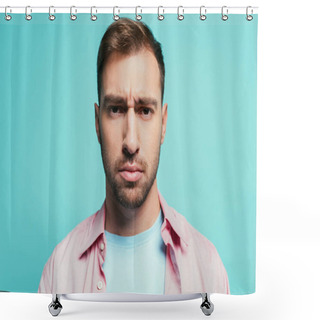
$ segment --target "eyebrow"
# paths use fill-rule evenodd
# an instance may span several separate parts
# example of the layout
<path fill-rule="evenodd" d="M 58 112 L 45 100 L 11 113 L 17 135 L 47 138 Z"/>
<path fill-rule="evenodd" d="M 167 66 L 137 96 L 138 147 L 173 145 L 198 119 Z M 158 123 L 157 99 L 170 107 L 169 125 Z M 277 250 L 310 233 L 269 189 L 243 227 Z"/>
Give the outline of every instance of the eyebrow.
<path fill-rule="evenodd" d="M 104 109 L 108 104 L 126 104 L 126 99 L 120 96 L 112 94 L 105 95 L 102 106 L 103 106 Z M 155 98 L 151 97 L 138 97 L 136 104 L 149 105 L 151 104 L 152 105 L 157 109 L 157 101 Z"/>

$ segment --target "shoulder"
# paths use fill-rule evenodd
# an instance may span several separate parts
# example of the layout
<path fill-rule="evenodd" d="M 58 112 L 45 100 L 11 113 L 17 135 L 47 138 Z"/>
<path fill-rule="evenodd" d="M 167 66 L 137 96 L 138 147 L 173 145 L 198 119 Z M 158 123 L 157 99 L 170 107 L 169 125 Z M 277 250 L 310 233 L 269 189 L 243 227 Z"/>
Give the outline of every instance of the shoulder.
<path fill-rule="evenodd" d="M 54 250 L 55 256 L 54 254 L 55 259 L 60 259 L 71 256 L 79 255 L 82 247 L 83 242 L 87 237 L 90 232 L 93 222 L 95 218 L 99 211 L 96 212 L 79 223 L 69 232 L 61 242 L 57 244 Z"/>
<path fill-rule="evenodd" d="M 74 261 L 78 261 L 81 250 L 82 245 L 87 236 L 90 232 L 90 229 L 95 218 L 98 212 L 96 212 L 82 221 L 77 225 L 66 235 L 64 239 L 57 244 L 52 252 L 45 265 L 43 269 L 42 275 L 40 281 L 38 292 L 47 293 L 53 292 L 57 286 L 58 280 L 60 279 L 64 279 L 66 274 L 69 272 L 74 272 Z"/>
<path fill-rule="evenodd" d="M 184 236 L 186 239 L 188 243 L 194 247 L 200 247 L 210 251 L 210 253 L 217 254 L 217 251 L 215 247 L 212 242 L 193 226 L 188 222 L 185 216 L 173 209 L 176 218 L 179 223 L 179 224 L 183 225 L 183 230 Z"/>

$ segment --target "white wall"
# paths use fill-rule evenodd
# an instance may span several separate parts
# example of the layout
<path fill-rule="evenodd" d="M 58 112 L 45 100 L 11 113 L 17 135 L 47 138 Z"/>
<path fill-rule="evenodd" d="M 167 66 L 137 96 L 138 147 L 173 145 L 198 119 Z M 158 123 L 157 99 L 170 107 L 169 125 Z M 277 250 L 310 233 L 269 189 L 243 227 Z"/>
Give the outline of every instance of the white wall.
<path fill-rule="evenodd" d="M 258 125 L 257 210 L 257 293 L 247 296 L 235 296 L 211 295 L 215 304 L 214 319 L 270 319 L 274 320 L 319 319 L 319 311 L 316 304 L 320 297 L 319 289 L 320 281 L 319 271 L 320 241 L 320 147 L 320 44 L 320 3 L 315 0 L 296 1 L 292 0 L 240 1 L 180 1 L 170 0 L 158 2 L 152 1 L 115 1 L 111 2 L 98 0 L 94 3 L 87 1 L 12 1 L 2 2 L 1 5 L 79 6 L 126 6 L 179 6 L 219 6 L 223 5 L 234 6 L 259 5 L 258 60 Z M 124 304 L 63 301 L 64 309 L 59 317 L 66 316 L 70 319 L 129 319 L 204 319 L 199 307 L 200 299 L 182 302 Z M 0 295 L 0 319 L 40 319 L 51 318 L 47 308 L 52 296 L 8 293 Z"/>

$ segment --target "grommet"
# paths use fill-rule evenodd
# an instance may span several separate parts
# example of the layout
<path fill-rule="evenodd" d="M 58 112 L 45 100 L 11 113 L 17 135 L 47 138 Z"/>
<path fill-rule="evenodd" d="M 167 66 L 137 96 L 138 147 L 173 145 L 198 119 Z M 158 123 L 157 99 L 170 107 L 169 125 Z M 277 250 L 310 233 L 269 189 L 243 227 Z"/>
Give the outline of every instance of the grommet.
<path fill-rule="evenodd" d="M 116 21 L 120 19 L 119 13 L 120 11 L 118 8 L 118 14 L 115 14 L 115 9 L 119 7 L 118 6 L 114 6 L 116 7 L 113 7 L 113 19 Z"/>
<path fill-rule="evenodd" d="M 97 20 L 97 16 L 95 15 L 93 15 L 93 8 L 97 8 L 94 6 L 92 7 L 91 8 L 91 19 L 92 21 L 96 21 Z M 96 12 L 97 14 L 97 9 Z"/>
<path fill-rule="evenodd" d="M 228 20 L 228 10 L 226 6 L 223 6 L 221 10 L 221 11 L 222 18 L 220 18 L 224 21 Z M 224 9 L 226 9 L 226 14 L 224 13 Z"/>
<path fill-rule="evenodd" d="M 70 9 L 70 18 L 73 22 L 74 21 L 77 19 L 76 13 L 75 15 L 73 12 L 73 8 L 75 8 L 75 13 L 77 12 L 76 7 L 75 6 L 71 6 Z"/>
<path fill-rule="evenodd" d="M 32 11 L 32 10 L 30 6 L 26 6 L 25 11 L 25 18 L 28 22 L 29 21 L 32 19 L 31 13 L 30 15 L 28 12 L 28 8 L 30 8 L 30 14 Z"/>
<path fill-rule="evenodd" d="M 160 7 L 163 8 L 163 6 L 158 6 L 158 20 L 162 21 L 162 19 L 163 21 L 165 17 L 164 16 L 164 8 L 162 14 L 160 14 Z"/>
<path fill-rule="evenodd" d="M 52 8 L 54 13 L 55 11 L 54 6 L 50 6 L 49 9 L 49 20 L 54 21 L 56 17 L 54 17 L 56 16 L 51 13 L 51 10 Z"/>
<path fill-rule="evenodd" d="M 12 18 L 12 16 L 7 13 L 8 9 L 9 8 L 10 8 L 10 6 L 6 6 L 5 9 L 5 19 L 6 21 L 10 21 Z M 11 9 L 10 10 L 10 14 L 12 12 Z"/>
<path fill-rule="evenodd" d="M 182 21 L 184 18 L 184 10 L 183 6 L 179 6 L 177 11 L 178 17 L 177 16 L 178 20 Z M 180 12 L 180 7 L 182 10 L 182 15 Z"/>
<path fill-rule="evenodd" d="M 141 15 L 137 13 L 139 7 L 140 9 L 141 14 L 142 12 L 141 6 L 136 6 L 135 10 L 136 20 L 140 21 L 142 18 L 142 16 Z"/>
<path fill-rule="evenodd" d="M 204 21 L 205 19 L 206 21 L 207 15 L 206 17 L 207 8 L 206 10 L 205 6 L 201 6 L 200 9 L 200 20 Z M 204 8 L 204 15 L 202 12 L 202 8 Z"/>
<path fill-rule="evenodd" d="M 253 15 L 253 10 L 251 6 L 248 6 L 246 9 L 246 17 L 247 21 L 251 21 L 253 18 L 252 13 Z M 251 15 L 249 15 L 249 8 L 251 8 Z"/>

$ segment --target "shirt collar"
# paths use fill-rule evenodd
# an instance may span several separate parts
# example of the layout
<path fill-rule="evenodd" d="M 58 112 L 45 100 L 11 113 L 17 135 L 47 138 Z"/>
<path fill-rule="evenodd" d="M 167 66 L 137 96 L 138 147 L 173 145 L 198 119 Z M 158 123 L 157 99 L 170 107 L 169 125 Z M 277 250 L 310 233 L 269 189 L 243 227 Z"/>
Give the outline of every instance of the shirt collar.
<path fill-rule="evenodd" d="M 164 214 L 164 221 L 161 229 L 163 230 L 168 227 L 167 226 L 168 223 L 181 240 L 182 239 L 184 243 L 188 246 L 188 242 L 187 240 L 188 238 L 186 233 L 185 224 L 178 218 L 177 214 L 178 214 L 175 210 L 175 209 L 169 206 L 164 198 L 158 190 L 159 199 L 163 214 Z M 185 219 L 184 217 L 181 218 Z"/>
<path fill-rule="evenodd" d="M 94 215 L 90 225 L 88 229 L 85 231 L 86 233 L 83 238 L 82 246 L 81 244 L 80 248 L 80 257 L 84 254 L 93 243 L 104 233 L 105 219 L 105 206 L 106 200 L 104 200 L 102 205 L 100 209 Z M 185 230 L 184 225 L 179 219 L 178 221 L 177 212 L 173 208 L 169 206 L 164 198 L 158 189 L 158 194 L 161 208 L 164 216 L 164 221 L 161 228 L 163 235 L 163 230 L 167 229 L 170 233 L 170 225 L 173 230 L 184 242 L 188 246 L 187 236 Z"/>

